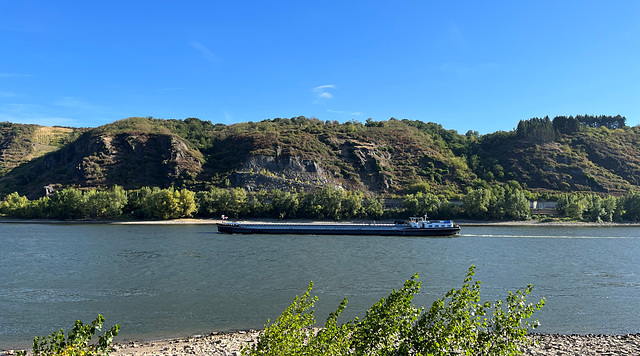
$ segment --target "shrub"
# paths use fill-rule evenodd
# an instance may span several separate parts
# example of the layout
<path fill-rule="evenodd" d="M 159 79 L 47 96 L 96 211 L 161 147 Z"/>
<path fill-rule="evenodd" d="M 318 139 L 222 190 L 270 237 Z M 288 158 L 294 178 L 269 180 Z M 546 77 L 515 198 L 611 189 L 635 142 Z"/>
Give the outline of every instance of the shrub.
<path fill-rule="evenodd" d="M 427 312 L 412 305 L 413 296 L 421 289 L 417 274 L 407 281 L 399 291 L 393 290 L 390 295 L 373 305 L 362 320 L 356 319 L 341 325 L 337 325 L 337 319 L 346 306 L 347 300 L 343 301 L 334 313 L 330 314 L 323 328 L 313 329 L 315 322 L 313 307 L 318 297 L 310 297 L 313 282 L 301 297 L 296 297 L 291 305 L 271 324 L 267 321 L 255 344 L 244 347 L 242 355 L 461 355 L 522 355 L 522 347 L 530 342 L 525 336 L 529 328 L 535 329 L 539 325 L 537 321 L 528 322 L 533 313 L 544 305 L 544 298 L 536 304 L 526 303 L 525 299 L 532 289 L 531 285 L 507 296 L 506 301 L 480 302 L 480 281 L 472 282 L 475 267 L 471 266 L 460 290 L 453 289 L 442 299 L 435 301 Z"/>
<path fill-rule="evenodd" d="M 90 324 L 84 325 L 79 319 L 75 322 L 73 327 L 66 337 L 62 328 L 59 332 L 53 332 L 50 336 L 44 337 L 35 337 L 33 345 L 33 356 L 43 355 L 52 356 L 89 356 L 108 355 L 112 350 L 110 346 L 113 340 L 113 337 L 118 335 L 120 327 L 118 324 L 114 326 L 104 333 L 104 336 L 98 336 L 98 342 L 94 344 L 90 344 L 91 339 L 95 334 L 96 330 L 101 331 L 102 326 L 105 319 L 101 314 Z M 21 356 L 26 355 L 25 351 L 21 351 L 17 354 Z"/>

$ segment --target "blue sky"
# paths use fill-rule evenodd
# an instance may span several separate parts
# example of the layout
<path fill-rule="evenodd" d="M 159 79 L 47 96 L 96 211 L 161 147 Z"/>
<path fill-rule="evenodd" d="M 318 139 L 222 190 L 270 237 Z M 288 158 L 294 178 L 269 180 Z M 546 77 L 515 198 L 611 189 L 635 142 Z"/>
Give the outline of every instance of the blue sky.
<path fill-rule="evenodd" d="M 584 114 L 625 115 L 629 126 L 640 124 L 640 2 L 634 1 L 307 1 L 118 1 L 24 1 L 2 1 L 0 12 L 0 121 L 83 127 L 93 127 L 131 116 L 182 119 L 192 117 L 228 124 L 284 117 L 304 116 L 341 121 L 387 120 L 392 117 L 435 122 L 461 133 L 471 130 L 487 133 L 513 129 L 522 118 Z"/>

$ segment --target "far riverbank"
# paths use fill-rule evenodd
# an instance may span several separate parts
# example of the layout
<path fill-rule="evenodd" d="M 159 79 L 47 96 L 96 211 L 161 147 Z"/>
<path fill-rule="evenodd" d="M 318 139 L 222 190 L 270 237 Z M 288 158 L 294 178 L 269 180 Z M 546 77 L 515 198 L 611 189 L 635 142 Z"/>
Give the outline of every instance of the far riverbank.
<path fill-rule="evenodd" d="M 0 218 L 0 223 L 35 224 L 105 224 L 128 225 L 215 225 L 219 223 L 232 221 L 243 223 L 275 223 L 294 224 L 305 223 L 328 224 L 336 223 L 345 224 L 393 223 L 394 220 L 349 220 L 331 221 L 321 220 L 299 219 L 284 220 L 278 219 L 235 219 L 229 220 L 197 218 L 188 218 L 164 220 L 132 220 L 122 221 L 100 220 L 64 220 L 42 219 L 18 219 Z M 461 226 L 556 226 L 560 227 L 573 226 L 596 227 L 619 226 L 640 226 L 640 222 L 602 222 L 604 223 L 586 222 L 548 221 L 544 222 L 535 220 L 519 221 L 492 221 L 466 220 L 455 220 L 455 222 Z"/>

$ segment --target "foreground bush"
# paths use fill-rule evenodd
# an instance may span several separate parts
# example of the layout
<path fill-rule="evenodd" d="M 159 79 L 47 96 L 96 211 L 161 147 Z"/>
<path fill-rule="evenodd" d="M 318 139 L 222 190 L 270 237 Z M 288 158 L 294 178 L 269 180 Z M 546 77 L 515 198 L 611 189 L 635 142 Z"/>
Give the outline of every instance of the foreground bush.
<path fill-rule="evenodd" d="M 116 325 L 104 333 L 104 336 L 98 336 L 98 342 L 94 344 L 90 344 L 92 338 L 95 334 L 96 330 L 101 331 L 102 326 L 105 319 L 102 315 L 99 315 L 91 324 L 84 325 L 80 320 L 76 321 L 72 329 L 66 337 L 62 328 L 59 332 L 53 332 L 50 336 L 44 337 L 35 337 L 33 345 L 33 352 L 34 356 L 44 355 L 59 356 L 89 356 L 108 355 L 111 350 L 110 346 L 113 340 L 113 337 L 118 335 L 120 325 Z M 25 351 L 20 351 L 18 355 L 26 355 Z"/>
<path fill-rule="evenodd" d="M 442 299 L 436 300 L 427 312 L 412 305 L 413 296 L 421 289 L 417 274 L 406 282 L 400 290 L 393 290 L 389 296 L 383 298 L 369 309 L 362 320 L 356 319 L 338 326 L 337 319 L 346 306 L 346 298 L 329 317 L 322 328 L 314 330 L 315 322 L 313 308 L 318 297 L 310 297 L 313 282 L 301 297 L 296 297 L 291 305 L 271 324 L 267 322 L 256 343 L 243 349 L 242 355 L 517 355 L 522 354 L 522 347 L 529 343 L 526 335 L 529 328 L 535 329 L 539 325 L 537 320 L 529 321 L 533 313 L 544 305 L 544 298 L 536 304 L 526 303 L 525 297 L 533 290 L 531 285 L 514 293 L 510 292 L 505 301 L 480 302 L 480 281 L 473 282 L 475 267 L 471 266 L 460 290 L 453 289 Z"/>

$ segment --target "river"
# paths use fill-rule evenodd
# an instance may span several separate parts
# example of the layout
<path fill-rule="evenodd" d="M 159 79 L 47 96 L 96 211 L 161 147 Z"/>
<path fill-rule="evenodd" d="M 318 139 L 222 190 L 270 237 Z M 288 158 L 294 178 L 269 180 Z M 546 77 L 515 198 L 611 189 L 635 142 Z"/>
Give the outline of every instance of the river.
<path fill-rule="evenodd" d="M 344 318 L 362 316 L 367 308 L 418 272 L 423 288 L 414 300 L 416 305 L 428 306 L 452 288 L 461 286 L 470 264 L 477 266 L 475 279 L 482 281 L 482 300 L 504 299 L 509 291 L 534 284 L 530 302 L 546 297 L 547 305 L 534 315 L 541 321 L 540 333 L 600 333 L 615 334 L 640 332 L 640 228 L 628 226 L 601 227 L 505 226 L 466 226 L 457 238 L 429 238 L 361 236 L 229 235 L 216 233 L 214 225 L 23 224 L 5 224 L 0 225 L 0 349 L 30 346 L 34 336 L 46 335 L 63 327 L 68 331 L 77 318 L 89 323 L 99 314 L 104 315 L 108 325 L 121 324 L 119 340 L 173 337 L 218 330 L 261 328 L 267 319 L 275 319 L 313 280 L 315 293 L 319 298 L 315 315 L 320 324 L 345 296 L 349 301 Z"/>

